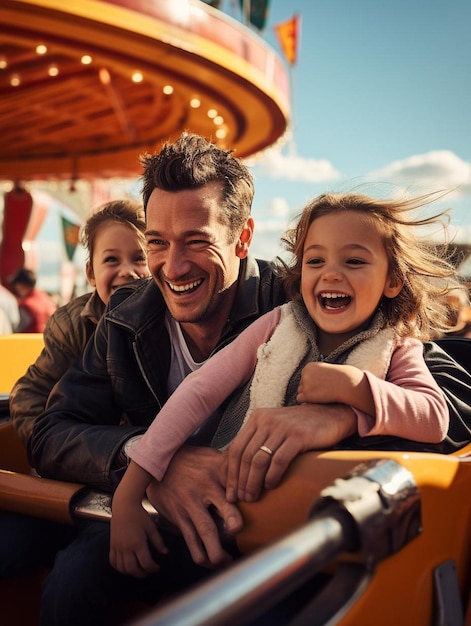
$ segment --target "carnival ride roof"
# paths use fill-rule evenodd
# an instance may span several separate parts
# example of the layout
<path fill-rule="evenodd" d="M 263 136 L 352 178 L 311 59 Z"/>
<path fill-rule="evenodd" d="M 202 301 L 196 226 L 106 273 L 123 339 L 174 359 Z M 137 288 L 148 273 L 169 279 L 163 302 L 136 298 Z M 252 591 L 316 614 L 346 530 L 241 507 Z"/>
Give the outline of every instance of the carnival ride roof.
<path fill-rule="evenodd" d="M 0 125 L 2 136 L 0 144 L 0 180 L 68 179 L 133 176 L 140 172 L 139 157 L 143 152 L 153 152 L 165 140 L 172 140 L 185 129 L 202 134 L 225 147 L 234 148 L 238 157 L 250 156 L 277 142 L 288 128 L 290 115 L 288 71 L 276 53 L 255 33 L 235 20 L 197 0 L 77 0 L 69 3 L 62 0 L 0 0 Z"/>

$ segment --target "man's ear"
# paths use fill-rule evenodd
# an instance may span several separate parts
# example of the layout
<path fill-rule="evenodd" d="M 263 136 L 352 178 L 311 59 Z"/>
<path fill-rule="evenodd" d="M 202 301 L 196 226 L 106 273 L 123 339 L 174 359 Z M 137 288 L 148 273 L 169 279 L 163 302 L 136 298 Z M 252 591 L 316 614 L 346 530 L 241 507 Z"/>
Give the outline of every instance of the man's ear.
<path fill-rule="evenodd" d="M 254 221 L 252 217 L 250 217 L 245 224 L 240 234 L 236 243 L 236 256 L 242 259 L 246 258 L 248 254 L 250 245 L 252 241 L 254 229 Z"/>
<path fill-rule="evenodd" d="M 94 275 L 93 268 L 90 261 L 87 261 L 85 271 L 86 269 L 86 276 L 88 281 L 92 287 L 96 287 L 96 281 Z"/>
<path fill-rule="evenodd" d="M 384 296 L 388 298 L 393 298 L 397 296 L 403 288 L 404 282 L 396 277 L 390 276 L 387 280 L 383 293 Z"/>

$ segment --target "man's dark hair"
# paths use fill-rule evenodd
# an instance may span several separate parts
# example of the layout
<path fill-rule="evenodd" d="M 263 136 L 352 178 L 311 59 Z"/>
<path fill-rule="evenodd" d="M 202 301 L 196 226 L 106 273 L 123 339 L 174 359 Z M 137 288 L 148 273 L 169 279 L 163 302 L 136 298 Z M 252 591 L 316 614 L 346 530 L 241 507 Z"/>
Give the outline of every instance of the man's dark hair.
<path fill-rule="evenodd" d="M 200 135 L 184 132 L 174 143 L 166 142 L 160 152 L 151 155 L 146 154 L 141 157 L 143 168 L 143 203 L 146 211 L 150 196 L 155 188 L 172 192 L 199 188 L 211 182 L 220 182 L 222 186 L 221 222 L 227 225 L 232 235 L 237 235 L 250 215 L 254 192 L 253 177 L 247 167 L 229 151 L 219 148 Z"/>

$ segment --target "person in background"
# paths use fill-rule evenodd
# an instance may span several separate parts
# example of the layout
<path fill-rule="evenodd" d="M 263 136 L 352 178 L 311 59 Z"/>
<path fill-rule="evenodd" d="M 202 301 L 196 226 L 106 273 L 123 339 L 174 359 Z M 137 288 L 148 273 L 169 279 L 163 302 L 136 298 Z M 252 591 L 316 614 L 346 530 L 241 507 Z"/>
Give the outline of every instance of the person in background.
<path fill-rule="evenodd" d="M 4 310 L 0 308 L 0 335 L 11 334 L 12 330 L 10 322 Z"/>
<path fill-rule="evenodd" d="M 451 330 L 445 332 L 436 337 L 438 338 L 442 336 L 447 337 L 460 337 L 471 338 L 471 308 L 470 304 L 469 293 L 459 289 L 451 291 L 448 297 L 450 324 Z"/>
<path fill-rule="evenodd" d="M 17 332 L 26 333 L 42 333 L 46 326 L 48 319 L 57 308 L 57 306 L 53 300 L 45 291 L 41 290 L 36 287 L 37 279 L 36 273 L 32 270 L 27 268 L 21 268 L 10 280 L 10 287 L 17 297 L 20 314 L 20 322 L 17 328 Z"/>
<path fill-rule="evenodd" d="M 6 334 L 16 332 L 20 323 L 20 313 L 17 300 L 11 291 L 7 289 L 4 285 L 0 284 L 0 308 L 4 314 L 2 326 L 3 330 L 2 334 Z"/>
<path fill-rule="evenodd" d="M 167 399 L 187 375 L 233 339 L 260 316 L 286 301 L 283 285 L 272 263 L 254 258 L 249 252 L 255 224 L 250 214 L 254 190 L 252 175 L 247 167 L 228 150 L 222 149 L 196 134 L 184 133 L 174 143 L 166 143 L 158 153 L 143 157 L 143 187 L 149 267 L 154 280 L 133 283 L 116 291 L 81 358 L 72 365 L 51 393 L 45 412 L 37 418 L 29 446 L 30 460 L 44 478 L 77 482 L 113 492 L 127 469 L 133 439 L 143 434 Z M 165 591 L 175 592 L 208 575 L 211 567 L 227 563 L 231 555 L 222 547 L 214 510 L 230 533 L 241 529 L 244 521 L 236 504 L 228 502 L 221 476 L 227 454 L 210 446 L 220 415 L 215 415 L 174 457 L 163 481 L 152 483 L 149 494 L 161 515 L 178 526 L 182 534 L 167 534 L 168 553 L 158 573 L 139 579 L 119 573 L 109 562 L 110 531 L 108 522 L 92 521 L 79 524 L 77 539 L 58 554 L 54 567 L 44 582 L 40 623 L 49 626 L 103 624 L 111 611 L 137 596 L 154 604 Z M 471 439 L 470 376 L 436 345 L 424 344 L 426 364 L 447 396 L 451 424 L 445 442 L 429 446 L 442 452 L 455 450 Z M 353 433 L 356 421 L 354 411 L 347 405 L 305 404 L 269 410 L 264 428 L 271 429 L 273 420 L 287 420 L 298 434 L 304 426 L 316 427 L 316 448 L 328 447 Z M 399 447 L 408 440 L 393 441 Z"/>
<path fill-rule="evenodd" d="M 266 432 L 256 426 L 256 409 L 305 403 L 339 403 L 353 407 L 356 418 L 352 433 L 362 438 L 386 434 L 434 444 L 443 441 L 450 422 L 445 398 L 424 362 L 422 340 L 429 340 L 436 331 L 448 329 L 448 293 L 461 287 L 452 265 L 420 244 L 412 227 L 432 224 L 439 216 L 414 222 L 407 214 L 428 202 L 427 197 L 398 200 L 383 200 L 353 193 L 349 194 L 323 194 L 308 204 L 295 227 L 284 236 L 293 260 L 284 268 L 286 293 L 292 301 L 265 314 L 183 381 L 159 412 L 144 436 L 129 449 L 131 462 L 113 497 L 110 558 L 112 565 L 124 574 L 139 576 L 156 570 L 152 549 L 165 553 L 165 546 L 151 517 L 141 505 L 151 480 L 161 481 L 177 449 L 230 397 L 230 402 L 211 445 L 228 446 L 227 497 L 230 502 L 258 500 L 260 484 L 252 485 L 252 465 L 265 465 L 270 486 L 274 487 L 277 456 L 286 456 L 294 430 L 288 421 L 285 432 Z M 315 424 L 310 431 L 306 429 L 303 445 L 294 454 L 316 448 Z"/>
<path fill-rule="evenodd" d="M 60 308 L 49 318 L 44 333 L 44 348 L 36 361 L 16 383 L 10 392 L 10 412 L 14 426 L 22 441 L 27 446 L 37 416 L 44 410 L 50 391 L 74 360 L 83 350 L 104 311 L 112 293 L 119 287 L 131 281 L 149 276 L 146 254 L 145 227 L 145 216 L 141 202 L 129 199 L 118 199 L 104 204 L 88 218 L 81 232 L 81 243 L 87 251 L 86 272 L 87 280 L 94 290 L 76 298 Z"/>
<path fill-rule="evenodd" d="M 9 399 L 12 422 L 26 447 L 36 420 L 44 409 L 51 389 L 81 352 L 92 335 L 110 297 L 122 285 L 149 275 L 146 258 L 146 244 L 144 236 L 145 221 L 142 203 L 129 199 L 117 199 L 103 205 L 87 219 L 81 233 L 81 243 L 87 251 L 86 276 L 94 291 L 75 298 L 55 311 L 48 320 L 44 333 L 44 348 L 38 358 L 12 388 Z M 46 562 L 50 562 L 56 551 L 74 537 L 75 529 L 24 515 L 2 512 L 0 516 L 0 579 L 22 574 Z"/>

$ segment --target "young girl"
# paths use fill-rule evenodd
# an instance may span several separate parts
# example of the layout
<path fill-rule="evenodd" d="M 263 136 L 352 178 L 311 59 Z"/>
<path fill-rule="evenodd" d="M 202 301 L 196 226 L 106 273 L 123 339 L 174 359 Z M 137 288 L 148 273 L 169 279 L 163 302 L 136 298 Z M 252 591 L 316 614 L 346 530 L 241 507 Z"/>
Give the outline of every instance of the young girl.
<path fill-rule="evenodd" d="M 44 348 L 36 361 L 17 382 L 10 393 L 10 412 L 15 428 L 26 447 L 37 418 L 44 410 L 48 396 L 54 385 L 83 350 L 105 308 L 113 291 L 123 284 L 150 274 L 147 267 L 144 211 L 141 203 L 126 199 L 112 201 L 103 205 L 87 219 L 82 232 L 81 242 L 88 252 L 86 271 L 88 281 L 95 288 L 93 292 L 78 297 L 58 309 L 49 319 L 43 334 Z M 70 542 L 73 529 L 63 525 L 20 514 L 4 512 L 0 515 L 0 578 L 20 575 L 48 562 L 53 558 L 58 549 Z"/>
<path fill-rule="evenodd" d="M 239 430 L 237 453 L 228 452 L 227 492 L 230 500 L 247 483 L 251 462 L 261 455 L 270 461 L 282 452 L 287 441 L 251 428 L 250 414 L 258 408 L 308 403 L 339 403 L 351 406 L 356 414 L 357 430 L 362 437 L 384 434 L 425 442 L 440 442 L 448 432 L 448 410 L 442 393 L 424 363 L 422 342 L 436 332 L 447 329 L 447 292 L 460 284 L 451 266 L 414 235 L 414 226 L 434 223 L 439 216 L 415 221 L 407 218 L 407 212 L 426 203 L 428 196 L 404 201 L 380 200 L 356 194 L 324 194 L 313 201 L 304 209 L 297 226 L 283 238 L 294 261 L 284 268 L 285 285 L 291 301 L 260 318 L 231 343 L 184 380 L 165 405 L 141 440 L 130 449 L 131 463 L 114 496 L 111 529 L 111 564 L 123 573 L 132 572 L 136 563 L 146 563 L 149 555 L 148 542 L 163 553 L 166 549 L 153 523 L 140 504 L 151 478 L 161 480 L 174 453 L 203 421 L 210 416 L 234 390 L 238 390 L 225 411 L 213 441 L 215 447 L 226 447 Z"/>
<path fill-rule="evenodd" d="M 103 205 L 87 219 L 81 234 L 81 242 L 88 253 L 86 272 L 89 283 L 95 288 L 93 292 L 78 297 L 58 309 L 49 319 L 43 335 L 45 346 L 35 363 L 30 366 L 25 375 L 18 380 L 10 394 L 10 410 L 14 425 L 23 442 L 27 444 L 37 416 L 44 410 L 48 396 L 52 388 L 84 348 L 105 308 L 113 291 L 123 284 L 150 275 L 147 267 L 144 212 L 141 202 L 129 199 L 111 201 Z"/>

